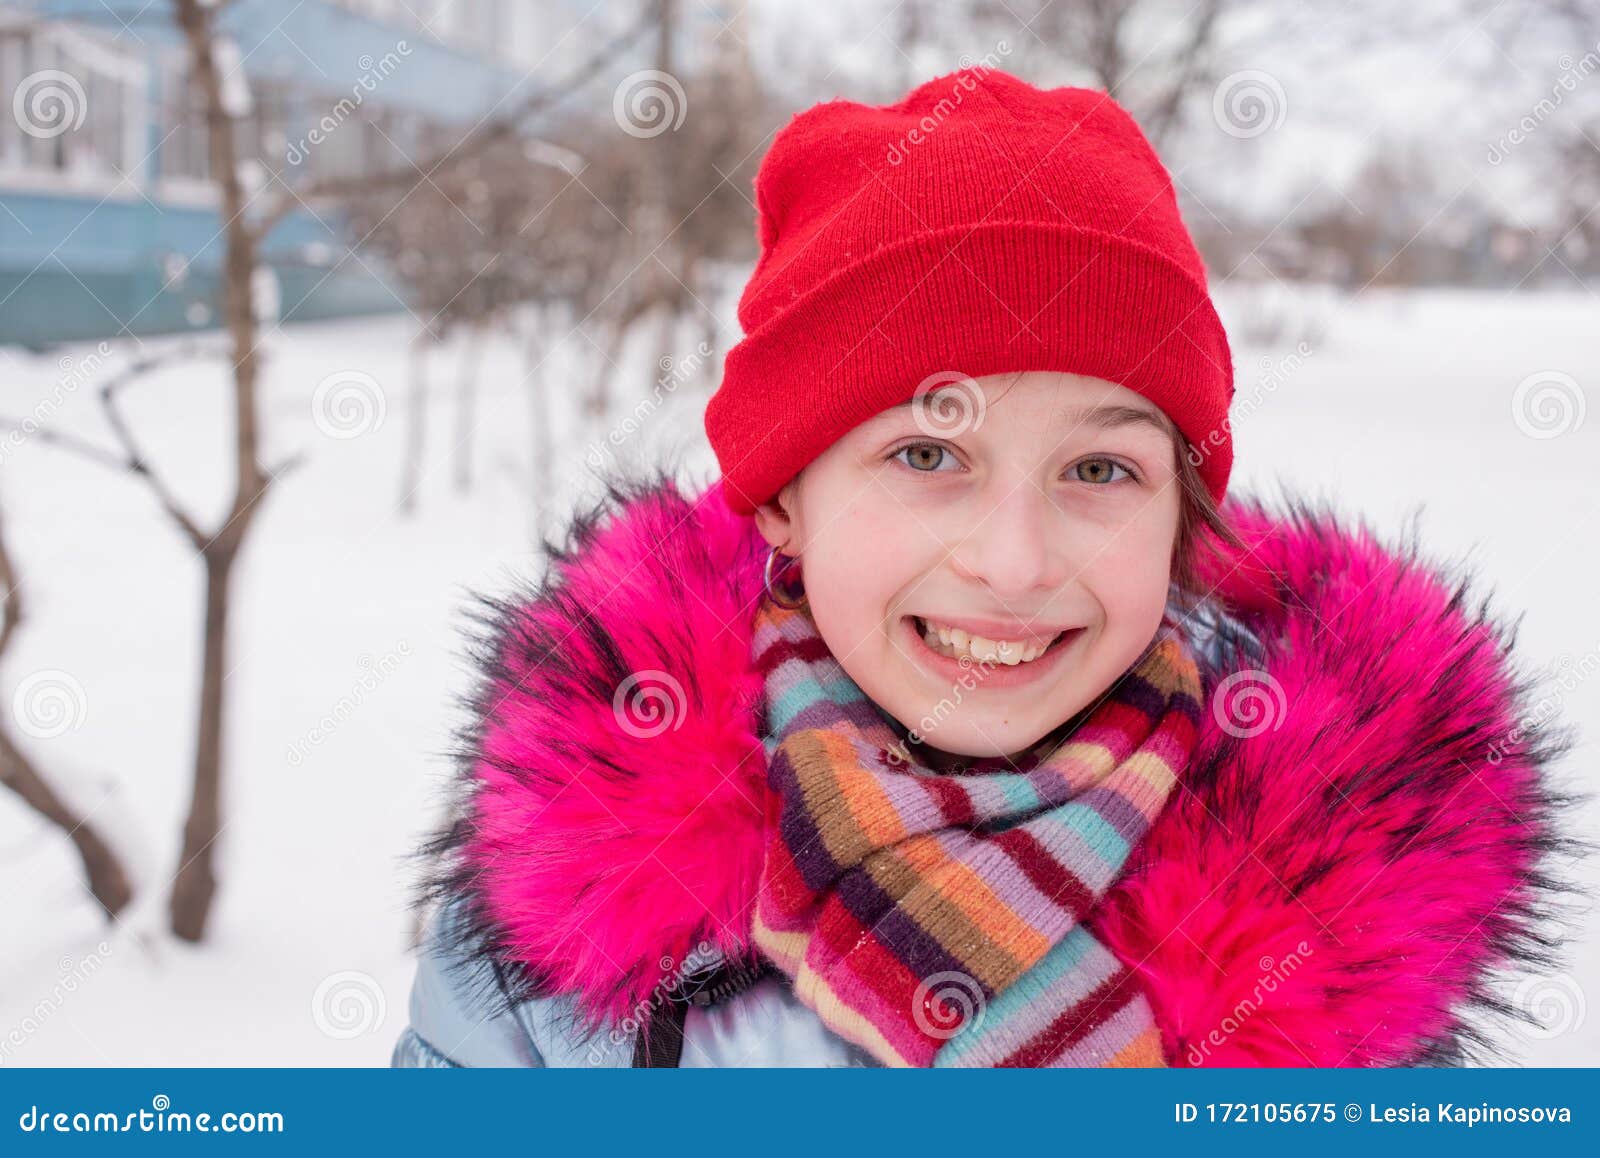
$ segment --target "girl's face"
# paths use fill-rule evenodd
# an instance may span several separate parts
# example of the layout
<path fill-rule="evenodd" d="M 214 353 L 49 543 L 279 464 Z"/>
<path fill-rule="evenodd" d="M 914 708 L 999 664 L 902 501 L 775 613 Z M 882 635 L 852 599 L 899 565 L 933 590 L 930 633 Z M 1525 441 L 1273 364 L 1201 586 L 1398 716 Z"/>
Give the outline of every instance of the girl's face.
<path fill-rule="evenodd" d="M 1166 604 L 1180 507 L 1172 429 L 1155 406 L 1127 388 L 1092 377 L 1041 371 L 951 381 L 863 422 L 818 457 L 755 515 L 766 541 L 798 559 L 810 610 L 825 644 L 862 690 L 935 752 L 971 757 L 1019 754 L 1088 705 L 1138 659 L 1159 628 Z"/>

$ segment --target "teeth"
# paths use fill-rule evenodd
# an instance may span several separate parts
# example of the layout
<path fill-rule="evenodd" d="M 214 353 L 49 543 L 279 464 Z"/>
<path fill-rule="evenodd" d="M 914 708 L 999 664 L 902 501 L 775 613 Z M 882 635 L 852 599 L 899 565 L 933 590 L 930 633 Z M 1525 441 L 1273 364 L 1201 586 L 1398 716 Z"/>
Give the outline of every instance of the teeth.
<path fill-rule="evenodd" d="M 977 635 L 971 635 L 963 629 L 947 626 L 923 618 L 922 631 L 924 640 L 933 650 L 952 658 L 966 657 L 976 662 L 990 662 L 1013 666 L 1037 659 L 1054 640 L 1055 636 L 1043 644 L 1008 640 L 993 640 Z"/>

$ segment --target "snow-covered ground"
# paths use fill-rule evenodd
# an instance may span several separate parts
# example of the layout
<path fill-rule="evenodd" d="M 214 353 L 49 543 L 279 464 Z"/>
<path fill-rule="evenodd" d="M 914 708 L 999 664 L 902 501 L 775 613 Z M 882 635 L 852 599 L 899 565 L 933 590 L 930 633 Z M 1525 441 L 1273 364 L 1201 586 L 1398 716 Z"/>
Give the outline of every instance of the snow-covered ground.
<path fill-rule="evenodd" d="M 241 567 L 232 640 L 225 831 L 219 844 L 220 893 L 204 945 L 176 943 L 163 927 L 186 795 L 198 679 L 200 568 L 137 483 L 32 440 L 0 451 L 0 497 L 29 615 L 0 672 L 0 695 L 45 697 L 22 742 L 127 859 L 140 899 L 109 927 L 84 895 L 70 846 L 5 794 L 0 809 L 0 1064 L 381 1065 L 405 1020 L 410 976 L 406 854 L 435 820 L 465 673 L 458 645 L 466 589 L 495 589 L 536 567 L 531 536 L 544 516 L 527 499 L 530 418 L 521 355 L 509 342 L 486 351 L 476 434 L 479 483 L 467 496 L 453 491 L 454 349 L 435 357 L 437 393 L 416 517 L 399 515 L 408 317 L 298 327 L 270 337 L 264 387 L 273 458 L 302 449 L 307 459 L 269 499 Z M 1595 296 L 1369 292 L 1353 301 L 1299 294 L 1278 304 L 1291 323 L 1275 343 L 1236 343 L 1238 491 L 1272 488 L 1280 478 L 1393 532 L 1421 504 L 1425 540 L 1444 558 L 1469 554 L 1507 612 L 1522 611 L 1521 653 L 1556 674 L 1550 692 L 1584 736 L 1565 766 L 1574 784 L 1593 789 L 1600 753 L 1600 665 L 1600 353 Z M 216 362 L 158 373 L 128 393 L 129 414 L 176 489 L 210 517 L 225 502 L 227 393 Z M 104 440 L 93 389 L 126 355 L 120 347 L 74 389 L 58 390 L 92 350 L 78 347 L 44 356 L 0 350 L 1 414 L 20 417 L 44 403 L 51 427 Z M 1526 1035 L 1520 1055 L 1531 1064 L 1600 1064 L 1600 1010 L 1585 1009 L 1586 994 L 1600 995 L 1600 927 L 1591 919 L 1568 977 L 1538 990 L 1552 1032 Z M 703 482 L 713 464 L 698 431 L 706 391 L 698 384 L 671 391 L 623 448 L 641 459 L 670 446 Z M 559 429 L 563 476 L 582 481 L 584 437 L 567 417 Z M 575 397 L 582 379 L 558 356 L 544 369 L 557 397 Z M 316 412 L 318 384 L 330 381 L 357 409 Z M 1230 326 L 1260 309 L 1234 292 L 1223 299 Z M 1589 810 L 1586 829 L 1600 833 L 1600 809 Z"/>

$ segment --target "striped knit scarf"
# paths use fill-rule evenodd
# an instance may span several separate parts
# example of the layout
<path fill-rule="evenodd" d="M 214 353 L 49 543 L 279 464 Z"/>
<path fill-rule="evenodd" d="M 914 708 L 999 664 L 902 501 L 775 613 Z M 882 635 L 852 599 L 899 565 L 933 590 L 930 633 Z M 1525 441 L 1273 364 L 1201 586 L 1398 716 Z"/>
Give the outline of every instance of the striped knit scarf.
<path fill-rule="evenodd" d="M 1153 1014 L 1133 975 L 1082 924 L 1165 803 L 1195 744 L 1201 692 L 1195 664 L 1179 639 L 1167 631 L 1052 752 L 1033 751 L 1018 766 L 1000 757 L 961 773 L 938 773 L 916 762 L 892 718 L 872 703 L 832 657 L 806 610 L 788 611 L 764 599 L 756 616 L 753 656 L 765 682 L 768 761 L 768 845 L 753 925 L 754 942 L 794 983 L 795 993 L 829 1028 L 890 1066 L 1164 1066 Z"/>

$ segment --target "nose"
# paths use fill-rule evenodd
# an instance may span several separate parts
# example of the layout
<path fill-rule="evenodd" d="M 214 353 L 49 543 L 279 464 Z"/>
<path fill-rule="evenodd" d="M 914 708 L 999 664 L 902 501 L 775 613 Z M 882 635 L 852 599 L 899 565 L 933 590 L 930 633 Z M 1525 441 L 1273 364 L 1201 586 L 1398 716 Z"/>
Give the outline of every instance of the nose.
<path fill-rule="evenodd" d="M 987 489 L 994 491 L 976 503 L 976 513 L 957 540 L 951 555 L 952 565 L 960 576 L 980 582 L 999 600 L 1008 603 L 1026 600 L 1061 587 L 1072 573 L 1063 515 L 1054 503 L 1029 480 L 1011 479 Z"/>

